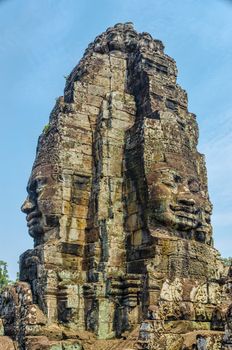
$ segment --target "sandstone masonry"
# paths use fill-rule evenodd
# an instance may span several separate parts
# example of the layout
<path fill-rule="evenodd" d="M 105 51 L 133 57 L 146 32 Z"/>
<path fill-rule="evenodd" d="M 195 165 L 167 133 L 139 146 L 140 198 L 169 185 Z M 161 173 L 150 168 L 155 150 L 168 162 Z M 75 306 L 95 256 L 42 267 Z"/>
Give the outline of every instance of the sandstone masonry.
<path fill-rule="evenodd" d="M 198 129 L 195 114 L 188 112 L 187 93 L 176 83 L 177 71 L 175 61 L 164 53 L 164 45 L 158 40 L 154 40 L 149 33 L 137 33 L 130 22 L 116 25 L 99 36 L 90 44 L 81 60 L 68 77 L 63 97 L 59 98 L 50 116 L 49 125 L 39 138 L 36 156 L 28 186 L 28 196 L 21 209 L 27 216 L 29 234 L 34 238 L 34 248 L 25 252 L 20 258 L 20 281 L 4 290 L 0 298 L 0 350 L 122 350 L 195 350 L 232 350 L 232 269 L 223 265 L 219 254 L 213 246 L 211 219 L 212 206 L 208 196 L 207 179 L 204 156 L 197 151 Z"/>

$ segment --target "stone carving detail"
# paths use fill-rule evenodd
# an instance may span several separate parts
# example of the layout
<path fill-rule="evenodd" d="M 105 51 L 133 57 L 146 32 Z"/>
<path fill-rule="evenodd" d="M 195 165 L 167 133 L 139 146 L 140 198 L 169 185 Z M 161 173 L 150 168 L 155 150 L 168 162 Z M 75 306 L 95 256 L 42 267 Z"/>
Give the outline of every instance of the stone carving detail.
<path fill-rule="evenodd" d="M 163 283 L 162 288 L 160 295 L 160 298 L 163 300 L 168 301 L 172 301 L 177 302 L 182 300 L 183 299 L 182 294 L 183 292 L 182 288 L 182 284 L 179 278 L 176 278 L 171 284 L 170 281 L 167 280 Z"/>
<path fill-rule="evenodd" d="M 211 221 L 212 205 L 209 198 L 204 156 L 197 151 L 198 131 L 196 116 L 188 111 L 186 92 L 176 83 L 177 73 L 175 61 L 164 53 L 164 45 L 147 33 L 137 33 L 130 22 L 109 28 L 89 45 L 83 57 L 67 79 L 63 97 L 58 98 L 49 120 L 49 125 L 39 138 L 36 156 L 27 188 L 28 196 L 21 208 L 26 215 L 28 230 L 34 241 L 34 248 L 25 252 L 20 258 L 20 281 L 3 292 L 0 298 L 0 343 L 15 346 L 20 350 L 76 350 L 111 349 L 184 350 L 231 349 L 230 310 L 225 319 L 225 311 L 231 302 L 231 276 L 226 277 L 226 269 L 213 245 Z"/>

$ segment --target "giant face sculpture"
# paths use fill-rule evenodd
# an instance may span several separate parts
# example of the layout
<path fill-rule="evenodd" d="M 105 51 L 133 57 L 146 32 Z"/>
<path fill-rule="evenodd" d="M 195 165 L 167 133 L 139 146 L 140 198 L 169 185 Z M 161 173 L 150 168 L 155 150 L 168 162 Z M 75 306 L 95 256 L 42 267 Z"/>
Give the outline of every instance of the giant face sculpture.
<path fill-rule="evenodd" d="M 53 173 L 53 169 L 51 165 L 46 165 L 42 167 L 37 167 L 33 170 L 27 186 L 28 197 L 23 204 L 21 209 L 27 215 L 26 217 L 29 234 L 34 238 L 35 238 L 47 232 L 55 227 L 59 224 L 60 209 L 57 201 L 55 197 L 58 190 L 57 183 L 54 178 Z"/>
<path fill-rule="evenodd" d="M 55 133 L 51 132 L 49 136 L 45 134 L 40 138 L 39 144 L 40 146 L 37 152 L 36 158 L 28 184 L 27 188 L 28 196 L 20 209 L 27 215 L 26 217 L 29 233 L 35 240 L 35 245 L 42 243 L 49 238 L 47 234 L 49 231 L 49 235 L 54 237 L 55 231 L 54 229 L 59 226 L 59 220 L 61 216 L 61 186 L 59 170 L 57 163 L 55 146 L 57 142 Z"/>
<path fill-rule="evenodd" d="M 151 220 L 157 222 L 162 225 L 178 231 L 188 232 L 188 236 L 197 240 L 211 244 L 212 228 L 210 222 L 212 207 L 199 175 L 195 170 L 188 167 L 183 158 L 179 164 L 159 163 L 155 164 L 152 174 L 149 179 L 150 183 L 150 216 Z"/>

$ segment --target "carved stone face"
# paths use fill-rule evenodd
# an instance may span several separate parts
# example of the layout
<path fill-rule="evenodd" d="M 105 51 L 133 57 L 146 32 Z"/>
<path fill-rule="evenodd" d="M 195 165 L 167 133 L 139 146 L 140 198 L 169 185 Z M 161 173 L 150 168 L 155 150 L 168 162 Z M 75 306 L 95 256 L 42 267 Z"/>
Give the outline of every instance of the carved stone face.
<path fill-rule="evenodd" d="M 54 176 L 54 170 L 51 165 L 44 165 L 42 166 L 38 166 L 33 169 L 31 176 L 29 180 L 27 188 L 28 196 L 20 209 L 27 215 L 26 217 L 29 233 L 33 238 L 37 238 L 59 225 L 59 219 L 61 211 L 57 194 L 58 194 L 59 190 L 59 184 L 57 180 Z"/>
<path fill-rule="evenodd" d="M 206 242 L 211 236 L 211 230 L 210 217 L 212 208 L 207 195 L 203 189 L 198 175 L 193 171 L 183 171 L 183 169 L 177 167 L 161 166 L 157 164 L 149 180 L 151 182 L 150 189 L 150 216 L 161 224 L 181 231 L 192 231 L 194 236 L 197 240 Z"/>
<path fill-rule="evenodd" d="M 135 49 L 135 48 L 137 45 L 137 36 L 135 32 L 131 30 L 127 30 L 129 31 L 126 31 L 125 36 L 125 41 L 126 47 L 130 49 L 131 50 Z"/>
<path fill-rule="evenodd" d="M 110 50 L 120 50 L 123 46 L 124 45 L 123 38 L 123 33 L 116 30 L 113 30 L 109 32 L 107 36 L 107 40 Z"/>

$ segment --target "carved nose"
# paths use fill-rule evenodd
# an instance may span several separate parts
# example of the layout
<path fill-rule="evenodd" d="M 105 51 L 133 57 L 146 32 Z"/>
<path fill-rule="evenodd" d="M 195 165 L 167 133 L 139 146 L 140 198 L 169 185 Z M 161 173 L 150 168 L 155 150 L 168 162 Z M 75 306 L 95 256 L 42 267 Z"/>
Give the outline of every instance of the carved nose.
<path fill-rule="evenodd" d="M 178 201 L 179 203 L 184 205 L 187 206 L 194 206 L 196 203 L 194 199 L 190 198 L 179 198 Z"/>
<path fill-rule="evenodd" d="M 27 198 L 21 207 L 21 211 L 26 214 L 30 213 L 35 206 L 35 204 L 30 200 L 28 199 L 30 198 Z"/>

